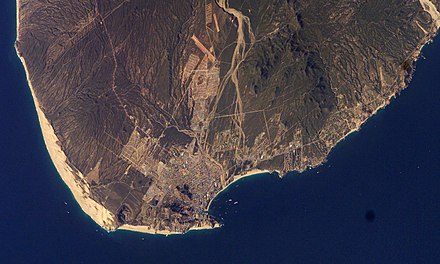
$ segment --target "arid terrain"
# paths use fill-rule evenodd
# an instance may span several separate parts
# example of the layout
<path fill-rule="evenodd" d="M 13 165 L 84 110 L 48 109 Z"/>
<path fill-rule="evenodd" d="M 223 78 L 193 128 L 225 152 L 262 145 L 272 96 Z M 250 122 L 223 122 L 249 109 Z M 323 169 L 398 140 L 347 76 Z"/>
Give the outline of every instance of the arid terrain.
<path fill-rule="evenodd" d="M 408 85 L 422 47 L 435 36 L 440 25 L 440 0 L 196 0 L 91 0 L 56 0 L 52 1 L 18 0 L 16 50 L 25 66 L 48 150 L 60 174 L 85 212 L 108 231 L 123 228 L 145 232 L 166 234 L 183 233 L 191 229 L 215 227 L 221 224 L 207 213 L 208 207 L 213 198 L 230 183 L 241 176 L 264 171 L 277 172 L 281 177 L 289 171 L 300 171 L 322 164 L 330 151 L 339 141 L 352 132 Z"/>

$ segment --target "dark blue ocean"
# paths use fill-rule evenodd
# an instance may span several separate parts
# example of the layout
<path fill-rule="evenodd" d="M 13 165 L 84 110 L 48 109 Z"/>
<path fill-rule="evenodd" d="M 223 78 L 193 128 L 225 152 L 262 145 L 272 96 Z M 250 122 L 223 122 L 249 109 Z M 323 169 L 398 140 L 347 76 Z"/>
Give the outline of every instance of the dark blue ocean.
<path fill-rule="evenodd" d="M 420 59 L 412 84 L 392 104 L 369 120 L 358 133 L 351 135 L 334 149 L 325 165 L 302 174 L 293 173 L 282 179 L 269 174 L 260 175 L 240 181 L 219 196 L 212 206 L 212 214 L 224 219 L 224 227 L 215 230 L 191 232 L 185 235 L 166 237 L 120 231 L 108 234 L 83 213 L 58 175 L 45 148 L 36 113 L 23 69 L 13 47 L 15 36 L 15 1 L 4 0 L 0 17 L 0 263 L 312 263 L 440 263 L 440 40 L 422 50 L 426 60 Z"/>

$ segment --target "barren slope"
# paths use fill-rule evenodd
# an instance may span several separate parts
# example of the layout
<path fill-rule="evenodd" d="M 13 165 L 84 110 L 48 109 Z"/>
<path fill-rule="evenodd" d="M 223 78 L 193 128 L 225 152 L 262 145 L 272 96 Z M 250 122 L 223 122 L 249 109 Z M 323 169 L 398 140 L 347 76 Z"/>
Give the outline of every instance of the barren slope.
<path fill-rule="evenodd" d="M 207 208 L 212 198 L 237 176 L 258 170 L 279 171 L 281 175 L 293 170 L 299 171 L 321 164 L 335 144 L 359 126 L 407 85 L 421 48 L 435 35 L 440 24 L 439 2 L 435 0 L 229 0 L 161 0 L 124 0 L 112 1 L 58 0 L 52 1 L 20 0 L 18 14 L 19 27 L 16 48 L 26 65 L 29 79 L 42 115 L 50 124 L 70 174 L 69 188 L 80 188 L 85 199 L 78 199 L 84 209 L 88 198 L 94 201 L 114 218 L 104 228 L 113 229 L 123 226 L 142 231 L 166 233 L 186 232 L 191 228 L 214 226 L 217 222 L 208 215 Z"/>

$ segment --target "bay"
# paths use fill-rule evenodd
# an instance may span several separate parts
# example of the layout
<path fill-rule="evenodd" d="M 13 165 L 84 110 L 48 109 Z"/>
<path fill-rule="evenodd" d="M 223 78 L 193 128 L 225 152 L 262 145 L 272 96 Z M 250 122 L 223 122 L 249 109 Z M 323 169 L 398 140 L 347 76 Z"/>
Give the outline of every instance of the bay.
<path fill-rule="evenodd" d="M 37 117 L 23 69 L 13 47 L 15 38 L 15 1 L 4 0 L 0 18 L 0 207 L 0 263 L 440 263 L 440 106 L 440 45 L 438 41 L 424 48 L 423 53 L 426 58 L 418 60 L 416 73 L 409 87 L 387 107 L 369 120 L 358 133 L 354 133 L 337 145 L 324 165 L 301 174 L 291 173 L 281 179 L 275 175 L 263 174 L 247 178 L 237 182 L 217 197 L 211 208 L 211 213 L 224 221 L 224 227 L 215 230 L 192 231 L 187 234 L 167 237 L 122 231 L 108 233 L 95 224 L 80 208 L 56 171 L 45 148 Z"/>

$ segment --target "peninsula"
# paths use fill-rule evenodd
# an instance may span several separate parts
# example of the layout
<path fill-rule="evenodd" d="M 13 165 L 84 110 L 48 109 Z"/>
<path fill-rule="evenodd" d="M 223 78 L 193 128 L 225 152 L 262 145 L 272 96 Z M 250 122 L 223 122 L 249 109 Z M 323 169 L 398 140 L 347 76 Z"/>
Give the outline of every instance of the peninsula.
<path fill-rule="evenodd" d="M 17 0 L 17 31 L 16 50 L 24 66 L 47 149 L 60 175 L 85 213 L 106 230 L 124 229 L 165 235 L 216 227 L 221 224 L 208 213 L 210 201 L 236 179 L 262 172 L 277 172 L 281 177 L 290 171 L 301 171 L 322 164 L 333 147 L 341 140 L 359 127 L 409 84 L 422 47 L 433 39 L 440 26 L 440 0 L 385 1 L 381 0 L 138 0 L 55 0 L 51 1 Z"/>

